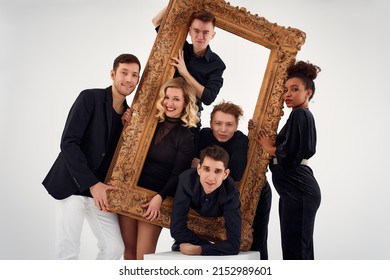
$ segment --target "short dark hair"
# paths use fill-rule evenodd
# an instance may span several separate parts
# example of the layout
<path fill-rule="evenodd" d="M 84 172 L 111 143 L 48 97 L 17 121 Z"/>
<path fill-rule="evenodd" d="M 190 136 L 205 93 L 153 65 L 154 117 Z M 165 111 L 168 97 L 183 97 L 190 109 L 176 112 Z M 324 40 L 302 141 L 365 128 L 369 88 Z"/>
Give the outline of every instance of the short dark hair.
<path fill-rule="evenodd" d="M 229 167 L 228 166 L 229 160 L 229 155 L 227 151 L 221 147 L 217 145 L 216 145 L 207 146 L 207 147 L 201 151 L 200 156 L 200 164 L 202 165 L 203 162 L 206 157 L 209 157 L 215 160 L 215 161 L 219 161 L 223 162 L 225 168 Z"/>
<path fill-rule="evenodd" d="M 119 66 L 120 63 L 134 63 L 138 64 L 139 68 L 139 72 L 141 72 L 141 65 L 139 60 L 135 55 L 131 54 L 129 54 L 125 53 L 118 56 L 114 61 L 113 66 L 113 70 L 116 71 Z"/>
<path fill-rule="evenodd" d="M 198 19 L 204 22 L 210 22 L 214 25 L 212 26 L 215 27 L 216 20 L 215 16 L 211 13 L 206 11 L 200 11 L 192 13 L 191 18 L 190 16 L 189 26 L 191 26 L 191 25 L 195 19 Z"/>

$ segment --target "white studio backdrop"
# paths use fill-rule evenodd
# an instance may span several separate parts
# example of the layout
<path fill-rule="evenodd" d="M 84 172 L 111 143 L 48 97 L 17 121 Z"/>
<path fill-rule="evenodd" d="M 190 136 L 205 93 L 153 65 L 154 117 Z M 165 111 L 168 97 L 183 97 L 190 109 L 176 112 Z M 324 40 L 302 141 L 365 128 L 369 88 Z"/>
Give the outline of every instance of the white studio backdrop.
<path fill-rule="evenodd" d="M 0 134 L 0 156 L 2 187 L 0 246 L 0 259 L 54 259 L 54 201 L 40 185 L 59 151 L 59 142 L 68 112 L 79 92 L 85 88 L 105 87 L 111 84 L 109 74 L 113 60 L 118 54 L 126 52 L 136 54 L 144 67 L 156 36 L 150 19 L 167 4 L 169 0 L 100 0 L 37 0 L 33 1 L 11 0 L 0 0 Z M 296 58 L 318 64 L 323 69 L 316 81 L 317 90 L 310 107 L 316 119 L 318 138 L 317 155 L 310 161 L 322 191 L 322 203 L 318 212 L 315 230 L 315 257 L 321 260 L 367 260 L 390 259 L 390 222 L 387 216 L 390 212 L 388 173 L 387 161 L 389 157 L 387 125 L 389 96 L 387 92 L 389 33 L 385 19 L 387 0 L 343 0 L 302 0 L 290 1 L 276 0 L 248 1 L 230 0 L 231 5 L 245 7 L 253 14 L 257 14 L 278 25 L 294 27 L 306 32 L 307 40 Z M 215 104 L 222 99 L 241 105 L 245 112 L 239 128 L 246 134 L 247 121 L 251 118 L 269 51 L 218 29 L 210 47 L 226 61 L 225 83 Z M 269 258 L 275 260 L 281 259 L 280 236 L 278 214 L 278 195 L 273 188 L 273 202 L 269 228 Z M 82 238 L 81 259 L 94 259 L 96 254 L 96 241 L 86 224 Z M 172 242 L 169 231 L 164 229 L 158 244 L 157 252 L 169 250 Z M 202 124 L 208 126 L 209 105 L 203 113 Z M 286 110 L 279 126 L 284 123 L 290 111 Z"/>

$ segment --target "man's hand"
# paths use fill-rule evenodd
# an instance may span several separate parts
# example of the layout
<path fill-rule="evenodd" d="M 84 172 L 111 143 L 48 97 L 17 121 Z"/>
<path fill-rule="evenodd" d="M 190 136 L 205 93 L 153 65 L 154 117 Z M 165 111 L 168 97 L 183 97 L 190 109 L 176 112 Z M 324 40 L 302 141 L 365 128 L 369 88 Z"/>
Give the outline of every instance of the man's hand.
<path fill-rule="evenodd" d="M 111 186 L 110 186 L 100 182 L 99 182 L 94 185 L 90 187 L 90 191 L 93 197 L 94 201 L 95 204 L 98 209 L 106 212 L 109 210 L 109 206 L 107 196 L 107 190 L 116 190 L 119 188 Z"/>
<path fill-rule="evenodd" d="M 122 116 L 121 120 L 123 125 L 127 124 L 126 123 L 126 122 L 130 122 L 132 118 L 132 113 L 133 113 L 131 109 L 132 108 L 130 108 L 126 109 L 126 110 Z"/>
<path fill-rule="evenodd" d="M 201 246 L 197 245 L 195 245 L 188 243 L 181 243 L 180 246 L 180 250 L 183 254 L 190 255 L 200 255 L 202 253 L 202 249 Z"/>
<path fill-rule="evenodd" d="M 248 122 L 248 130 L 255 129 L 256 127 L 256 122 L 252 119 L 251 118 Z"/>
<path fill-rule="evenodd" d="M 175 67 L 178 71 L 179 73 L 191 87 L 195 90 L 196 96 L 200 101 L 201 99 L 205 88 L 206 87 L 201 84 L 191 75 L 186 66 L 184 58 L 184 51 L 179 49 L 178 53 L 178 57 L 171 57 L 172 62 L 169 64 Z"/>
<path fill-rule="evenodd" d="M 198 164 L 200 163 L 200 159 L 198 158 L 193 158 L 191 164 L 191 168 L 197 168 Z"/>
<path fill-rule="evenodd" d="M 183 50 L 179 50 L 178 53 L 178 57 L 171 57 L 172 60 L 171 65 L 177 68 L 177 69 L 181 76 L 185 78 L 189 73 L 186 66 L 184 59 L 184 52 Z"/>

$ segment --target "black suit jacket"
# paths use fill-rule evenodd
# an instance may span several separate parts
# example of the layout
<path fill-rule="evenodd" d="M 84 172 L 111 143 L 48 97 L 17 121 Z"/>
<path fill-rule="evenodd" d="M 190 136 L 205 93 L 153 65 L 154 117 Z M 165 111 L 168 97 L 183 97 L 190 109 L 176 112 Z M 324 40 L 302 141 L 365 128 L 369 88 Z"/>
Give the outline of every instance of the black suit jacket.
<path fill-rule="evenodd" d="M 43 184 L 51 196 L 57 199 L 63 199 L 74 194 L 80 194 L 89 190 L 90 187 L 99 182 L 96 171 L 102 162 L 107 150 L 111 128 L 113 113 L 113 109 L 112 86 L 105 89 L 93 89 L 85 90 L 81 92 L 70 110 L 61 139 L 61 151 L 49 172 L 43 181 Z M 128 107 L 125 100 L 125 107 Z"/>

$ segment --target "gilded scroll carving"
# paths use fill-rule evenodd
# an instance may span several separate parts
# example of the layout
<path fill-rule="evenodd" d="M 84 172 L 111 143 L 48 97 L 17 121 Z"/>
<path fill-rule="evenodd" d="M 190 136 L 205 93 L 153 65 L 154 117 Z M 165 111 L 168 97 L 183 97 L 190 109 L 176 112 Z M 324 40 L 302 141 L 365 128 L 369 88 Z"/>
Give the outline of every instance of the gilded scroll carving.
<path fill-rule="evenodd" d="M 275 134 L 282 114 L 282 103 L 283 86 L 287 67 L 294 62 L 297 53 L 305 41 L 305 33 L 295 28 L 279 26 L 275 23 L 271 23 L 261 16 L 251 14 L 246 8 L 234 7 L 222 0 L 171 0 L 168 6 L 167 13 L 161 25 L 131 107 L 134 113 L 130 124 L 125 127 L 107 178 L 107 183 L 119 187 L 119 191 L 113 191 L 109 193 L 111 211 L 143 220 L 142 215 L 144 211 L 140 205 L 144 203 L 153 196 L 155 192 L 136 186 L 156 125 L 155 112 L 155 102 L 161 85 L 168 79 L 173 76 L 174 68 L 169 64 L 171 56 L 177 54 L 177 50 L 183 46 L 188 30 L 187 25 L 190 15 L 193 11 L 203 9 L 211 12 L 217 17 L 217 27 L 269 49 L 270 55 L 263 81 L 259 81 L 261 88 L 259 93 L 252 93 L 258 96 L 256 107 L 252 118 L 263 128 Z M 257 131 L 249 131 L 249 140 L 248 164 L 243 177 L 239 184 L 243 222 L 241 246 L 242 251 L 249 251 L 252 240 L 252 224 L 260 191 L 265 182 L 268 162 L 268 155 L 258 147 L 253 139 Z M 223 218 L 212 219 L 201 217 L 194 211 L 190 211 L 188 226 L 198 234 L 214 241 L 222 240 L 226 238 Z M 169 227 L 172 202 L 172 198 L 168 197 L 163 203 L 161 209 L 161 218 L 154 223 L 163 227 Z"/>

